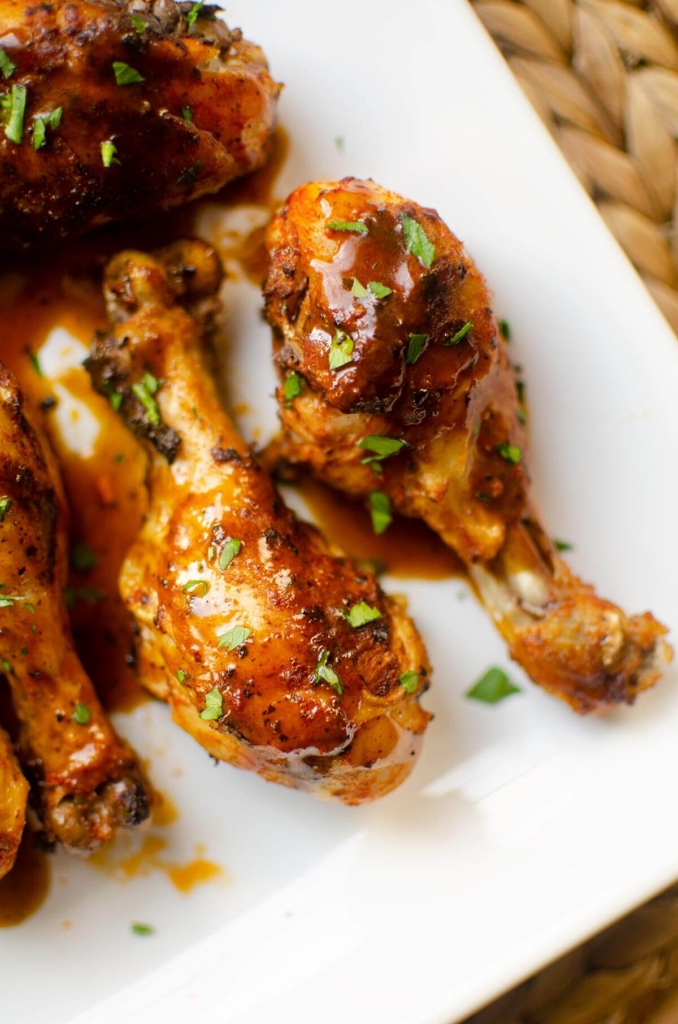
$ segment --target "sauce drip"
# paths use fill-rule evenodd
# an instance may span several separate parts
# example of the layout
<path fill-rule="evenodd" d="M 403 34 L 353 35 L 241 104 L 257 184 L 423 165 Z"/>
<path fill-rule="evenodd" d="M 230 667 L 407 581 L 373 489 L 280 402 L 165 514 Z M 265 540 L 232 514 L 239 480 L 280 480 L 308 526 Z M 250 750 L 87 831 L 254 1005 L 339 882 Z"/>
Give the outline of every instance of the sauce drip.
<path fill-rule="evenodd" d="M 161 872 L 180 893 L 187 894 L 198 886 L 227 878 L 226 872 L 220 865 L 203 857 L 204 848 L 200 843 L 195 846 L 195 857 L 185 862 L 179 862 L 162 855 L 167 851 L 168 842 L 166 838 L 155 833 L 149 833 L 142 838 L 126 836 L 113 847 L 102 848 L 88 859 L 89 864 L 122 882 L 126 882 L 137 877 L 145 877 L 154 872 Z"/>
<path fill-rule="evenodd" d="M 19 849 L 16 861 L 12 869 L 0 882 L 0 927 L 10 927 L 20 924 L 38 910 L 46 898 L 50 889 L 51 869 L 48 856 L 35 845 L 33 836 L 29 829 L 25 829 Z"/>

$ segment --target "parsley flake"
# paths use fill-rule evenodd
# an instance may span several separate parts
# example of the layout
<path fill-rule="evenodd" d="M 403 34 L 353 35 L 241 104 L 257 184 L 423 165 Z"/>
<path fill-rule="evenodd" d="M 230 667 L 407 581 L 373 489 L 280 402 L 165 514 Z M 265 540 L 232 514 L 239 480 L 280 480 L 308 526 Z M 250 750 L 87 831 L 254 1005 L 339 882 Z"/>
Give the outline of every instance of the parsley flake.
<path fill-rule="evenodd" d="M 329 366 L 330 370 L 336 370 L 351 362 L 354 349 L 354 341 L 349 335 L 342 331 L 337 330 L 331 343 L 329 353 Z"/>
<path fill-rule="evenodd" d="M 192 186 L 197 179 L 202 165 L 202 161 L 199 158 L 192 166 L 177 179 L 177 184 L 183 186 Z"/>
<path fill-rule="evenodd" d="M 13 499 L 7 496 L 0 497 L 0 523 L 4 522 L 5 517 L 12 509 L 14 504 Z"/>
<path fill-rule="evenodd" d="M 327 648 L 323 648 L 320 653 L 316 667 L 311 680 L 313 685 L 317 685 L 321 680 L 327 682 L 335 691 L 341 697 L 343 693 L 343 687 L 339 677 L 335 670 L 327 663 L 331 653 Z"/>
<path fill-rule="evenodd" d="M 101 143 L 101 154 L 103 166 L 106 168 L 110 168 L 112 164 L 120 165 L 120 161 L 117 156 L 117 148 L 111 140 L 107 140 Z"/>
<path fill-rule="evenodd" d="M 139 936 L 147 936 L 155 933 L 155 928 L 152 926 L 147 924 L 134 922 L 131 926 L 132 933 Z"/>
<path fill-rule="evenodd" d="M 495 445 L 495 449 L 502 459 L 514 465 L 520 464 L 522 457 L 522 451 L 520 447 L 506 442 L 502 442 Z"/>
<path fill-rule="evenodd" d="M 5 675 L 13 674 L 13 668 L 10 662 L 3 658 L 0 661 L 0 668 Z"/>
<path fill-rule="evenodd" d="M 349 232 L 361 234 L 365 234 L 369 231 L 367 225 L 361 221 L 351 221 L 338 220 L 334 221 L 328 222 L 327 227 L 329 230 L 343 232 Z"/>
<path fill-rule="evenodd" d="M 218 565 L 220 570 L 224 571 L 241 550 L 243 543 L 241 540 L 234 538 L 229 538 L 225 543 L 222 548 L 219 555 Z"/>
<path fill-rule="evenodd" d="M 391 289 L 379 282 L 375 281 L 370 281 L 367 286 L 370 292 L 378 299 L 382 299 L 392 294 L 392 289 Z"/>
<path fill-rule="evenodd" d="M 197 0 L 197 2 L 193 4 L 186 17 L 189 28 L 193 27 L 196 21 L 199 16 L 205 0 Z"/>
<path fill-rule="evenodd" d="M 392 521 L 392 507 L 389 497 L 383 492 L 377 490 L 370 493 L 369 497 L 370 511 L 373 530 L 378 535 L 384 533 Z"/>
<path fill-rule="evenodd" d="M 553 538 L 553 543 L 556 550 L 560 552 L 569 551 L 573 550 L 574 545 L 570 542 L 555 538 Z"/>
<path fill-rule="evenodd" d="M 362 464 L 378 468 L 377 464 L 398 453 L 403 447 L 407 446 L 407 442 L 401 439 L 397 439 L 375 435 L 371 435 L 358 442 L 358 447 L 373 453 L 360 460 Z"/>
<path fill-rule="evenodd" d="M 57 129 L 61 123 L 63 112 L 63 107 L 59 106 L 49 115 L 47 119 L 49 124 L 53 129 Z"/>
<path fill-rule="evenodd" d="M 238 625 L 233 627 L 224 634 L 218 637 L 218 648 L 225 648 L 229 653 L 244 643 L 252 633 L 251 629 Z"/>
<path fill-rule="evenodd" d="M 146 79 L 135 69 L 123 62 L 119 61 L 114 61 L 112 66 L 117 86 L 123 86 L 141 83 Z"/>
<path fill-rule="evenodd" d="M 208 581 L 199 579 L 188 580 L 182 588 L 182 593 L 201 598 L 207 595 L 210 588 L 210 585 Z"/>
<path fill-rule="evenodd" d="M 506 341 L 510 341 L 511 331 L 510 326 L 507 320 L 502 318 L 503 319 L 499 319 L 498 324 L 500 331 L 503 337 Z"/>
<path fill-rule="evenodd" d="M 186 123 L 190 125 L 193 123 L 193 112 L 191 108 L 186 106 L 182 108 L 182 116 Z"/>
<path fill-rule="evenodd" d="M 143 34 L 147 26 L 147 22 L 142 18 L 136 14 L 131 14 L 130 18 L 133 26 L 138 33 Z"/>
<path fill-rule="evenodd" d="M 407 216 L 402 217 L 403 234 L 407 251 L 418 258 L 427 269 L 430 269 L 435 258 L 435 246 L 430 240 L 423 227 L 415 220 Z"/>
<path fill-rule="evenodd" d="M 180 685 L 184 685 L 188 678 L 188 674 L 182 669 L 178 669 L 176 675 L 176 677 Z"/>
<path fill-rule="evenodd" d="M 199 717 L 203 720 L 215 720 L 221 717 L 223 713 L 223 695 L 216 686 L 211 691 L 207 693 L 205 700 L 205 707 Z"/>
<path fill-rule="evenodd" d="M 95 567 L 98 563 L 98 557 L 89 545 L 82 541 L 78 541 L 71 547 L 70 554 L 70 562 L 71 568 L 78 572 L 85 572 Z"/>
<path fill-rule="evenodd" d="M 75 723 L 79 725 L 86 725 L 90 722 L 91 716 L 90 709 L 85 705 L 77 701 L 75 709 L 72 715 L 72 718 Z"/>
<path fill-rule="evenodd" d="M 520 688 L 513 684 L 506 673 L 498 667 L 492 667 L 466 692 L 465 697 L 489 704 L 494 704 L 515 693 L 521 692 Z"/>
<path fill-rule="evenodd" d="M 131 388 L 132 392 L 144 408 L 148 421 L 151 426 L 158 426 L 161 420 L 159 408 L 148 387 L 146 380 L 139 382 L 132 384 Z"/>
<path fill-rule="evenodd" d="M 451 337 L 445 342 L 445 347 L 447 347 L 458 344 L 470 331 L 473 326 L 473 322 L 468 321 Z"/>
<path fill-rule="evenodd" d="M 368 297 L 369 293 L 367 289 L 363 286 L 357 278 L 353 278 L 351 292 L 353 296 L 361 298 Z"/>
<path fill-rule="evenodd" d="M 12 61 L 4 49 L 0 48 L 0 72 L 2 72 L 4 78 L 7 79 L 11 76 L 16 69 L 16 65 Z"/>
<path fill-rule="evenodd" d="M 40 378 L 43 378 L 44 376 L 38 356 L 34 352 L 30 351 L 28 354 L 29 360 L 33 368 L 33 369 Z"/>
<path fill-rule="evenodd" d="M 300 375 L 293 371 L 284 379 L 283 392 L 285 402 L 290 403 L 303 392 L 303 381 Z"/>
<path fill-rule="evenodd" d="M 400 683 L 408 694 L 413 694 L 417 689 L 419 681 L 419 674 L 413 670 L 409 670 L 402 674 L 399 678 Z"/>
<path fill-rule="evenodd" d="M 410 334 L 408 344 L 406 355 L 406 363 L 410 365 L 414 365 L 423 353 L 428 344 L 429 334 Z"/>
<path fill-rule="evenodd" d="M 23 131 L 25 110 L 27 94 L 26 86 L 14 85 L 13 84 L 9 104 L 9 120 L 5 129 L 5 135 L 8 140 L 16 144 L 20 144 L 23 138 Z"/>
<path fill-rule="evenodd" d="M 370 606 L 365 602 L 361 601 L 351 607 L 348 612 L 344 612 L 344 616 L 353 628 L 356 629 L 379 619 L 382 617 L 379 610 Z"/>
<path fill-rule="evenodd" d="M 46 122 L 41 118 L 37 118 L 34 123 L 33 132 L 33 146 L 36 151 L 43 147 L 46 141 Z"/>

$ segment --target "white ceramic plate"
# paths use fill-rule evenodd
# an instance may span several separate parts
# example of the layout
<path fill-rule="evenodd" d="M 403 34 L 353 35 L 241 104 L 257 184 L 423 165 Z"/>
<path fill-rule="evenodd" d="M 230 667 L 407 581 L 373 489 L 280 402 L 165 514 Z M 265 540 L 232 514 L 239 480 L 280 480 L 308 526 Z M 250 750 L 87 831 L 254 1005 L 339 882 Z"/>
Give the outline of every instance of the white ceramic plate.
<path fill-rule="evenodd" d="M 525 692 L 493 708 L 468 702 L 462 693 L 489 664 L 506 664 L 506 653 L 484 614 L 460 582 L 386 582 L 388 588 L 406 591 L 437 670 L 426 704 L 436 713 L 419 766 L 404 788 L 375 806 L 357 809 L 325 805 L 212 761 L 170 722 L 166 708 L 148 704 L 118 723 L 152 764 L 153 778 L 181 809 L 178 823 L 167 830 L 169 859 L 190 858 L 197 842 L 229 872 L 222 881 L 182 898 L 160 873 L 124 883 L 58 856 L 52 894 L 42 910 L 18 929 L 0 934 L 0 1019 L 7 1024 L 156 1024 L 178 1021 L 254 1024 L 345 1024 L 451 1024 L 668 883 L 678 874 L 678 822 L 674 809 L 678 751 L 678 694 L 675 670 L 635 708 L 584 721 L 519 678 Z M 497 310 L 512 323 L 514 358 L 524 365 L 532 412 L 532 467 L 537 498 L 552 532 L 575 542 L 572 566 L 632 612 L 649 608 L 678 627 L 678 345 L 523 98 L 497 53 L 463 0 L 346 0 L 340 5 L 243 0 L 228 6 L 228 18 L 265 47 L 275 75 L 286 83 L 280 114 L 293 142 L 279 191 L 316 177 L 368 176 L 437 209 L 469 247 L 495 289 Z M 259 319 L 257 292 L 243 281 L 227 288 L 234 368 L 229 387 L 256 410 L 244 425 L 264 437 L 275 425 L 268 333 Z M 141 939 L 130 932 L 131 921 L 151 922 L 156 935 Z"/>

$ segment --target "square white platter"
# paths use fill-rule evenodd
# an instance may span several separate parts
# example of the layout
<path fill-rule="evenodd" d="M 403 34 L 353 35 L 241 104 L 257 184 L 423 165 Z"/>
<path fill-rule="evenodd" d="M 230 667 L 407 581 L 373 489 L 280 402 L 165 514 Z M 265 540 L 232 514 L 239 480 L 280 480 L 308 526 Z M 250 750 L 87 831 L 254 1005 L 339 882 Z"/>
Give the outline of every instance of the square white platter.
<path fill-rule="evenodd" d="M 123 882 L 58 855 L 52 894 L 39 912 L 18 928 L 0 933 L 0 1020 L 5 1024 L 157 1024 L 189 1020 L 194 1024 L 345 1024 L 452 1024 L 678 877 L 678 821 L 674 809 L 678 754 L 678 692 L 676 668 L 634 708 L 583 721 L 509 668 L 524 692 L 493 708 L 467 701 L 463 692 L 491 664 L 507 665 L 506 651 L 463 582 L 389 580 L 385 588 L 406 593 L 437 670 L 425 703 L 435 714 L 418 767 L 402 789 L 376 805 L 357 809 L 323 804 L 211 761 L 156 703 L 116 720 L 151 765 L 153 781 L 179 806 L 179 821 L 167 830 L 169 858 L 190 858 L 197 842 L 226 869 L 222 881 L 182 897 L 160 873 Z M 275 76 L 286 84 L 279 111 L 292 145 L 275 192 L 282 197 L 303 180 L 366 175 L 439 211 L 472 252 L 494 288 L 498 313 L 512 323 L 512 358 L 523 365 L 531 411 L 531 465 L 537 499 L 551 532 L 576 544 L 570 564 L 629 611 L 651 610 L 678 630 L 678 344 L 523 97 L 498 53 L 463 0 L 346 0 L 338 4 L 241 0 L 228 6 L 227 19 L 264 47 Z M 242 421 L 245 432 L 264 441 L 276 427 L 268 332 L 260 318 L 257 290 L 242 279 L 227 286 L 231 395 L 254 410 Z M 151 922 L 157 931 L 144 939 L 131 934 L 131 921 Z"/>

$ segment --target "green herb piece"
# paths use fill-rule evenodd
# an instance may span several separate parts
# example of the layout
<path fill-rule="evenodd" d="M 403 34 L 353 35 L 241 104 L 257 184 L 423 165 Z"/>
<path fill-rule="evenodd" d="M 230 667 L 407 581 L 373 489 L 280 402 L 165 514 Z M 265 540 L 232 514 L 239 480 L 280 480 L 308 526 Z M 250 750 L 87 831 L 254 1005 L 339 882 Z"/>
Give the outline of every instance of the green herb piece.
<path fill-rule="evenodd" d="M 63 107 L 59 106 L 49 115 L 47 120 L 49 124 L 53 129 L 57 129 L 61 123 L 63 112 Z"/>
<path fill-rule="evenodd" d="M 90 709 L 85 705 L 79 702 L 78 702 L 72 715 L 72 718 L 75 723 L 79 725 L 86 725 L 90 722 L 91 716 Z"/>
<path fill-rule="evenodd" d="M 210 588 L 209 581 L 198 579 L 193 580 L 189 580 L 182 588 L 182 593 L 187 594 L 201 598 L 207 594 Z"/>
<path fill-rule="evenodd" d="M 338 220 L 334 221 L 328 222 L 327 227 L 329 230 L 343 232 L 349 232 L 361 234 L 366 234 L 368 231 L 368 226 L 361 221 L 351 221 Z"/>
<path fill-rule="evenodd" d="M 445 347 L 447 347 L 458 344 L 471 330 L 473 326 L 473 322 L 469 321 L 462 326 L 452 337 L 445 342 Z"/>
<path fill-rule="evenodd" d="M 36 606 L 31 603 L 27 601 L 26 601 L 24 605 L 24 606 L 29 612 L 34 613 L 36 610 Z M 18 598 L 16 598 L 16 600 L 21 600 Z"/>
<path fill-rule="evenodd" d="M 67 586 L 65 589 L 65 599 L 67 608 L 72 609 L 78 602 L 84 602 L 93 604 L 101 600 L 105 597 L 105 592 L 101 589 L 90 587 L 75 587 Z"/>
<path fill-rule="evenodd" d="M 116 453 L 114 457 L 113 457 L 115 462 L 117 463 L 121 463 L 124 461 L 125 457 L 124 453 Z"/>
<path fill-rule="evenodd" d="M 345 141 L 342 136 L 335 136 L 334 142 L 338 152 L 344 152 Z"/>
<path fill-rule="evenodd" d="M 21 656 L 26 656 L 28 653 L 28 647 L 25 646 L 20 649 L 20 652 Z"/>
<path fill-rule="evenodd" d="M 229 653 L 243 644 L 248 638 L 252 634 L 252 630 L 242 626 L 238 625 L 233 627 L 224 634 L 218 637 L 218 648 L 225 648 Z"/>
<path fill-rule="evenodd" d="M 0 595 L 0 608 L 5 607 L 12 607 L 19 598 L 8 595 Z"/>
<path fill-rule="evenodd" d="M 343 614 L 352 627 L 356 629 L 379 619 L 382 617 L 378 609 L 372 607 L 365 602 L 361 601 L 350 608 L 349 612 Z"/>
<path fill-rule="evenodd" d="M 518 465 L 521 461 L 522 457 L 522 451 L 520 447 L 506 442 L 502 442 L 495 445 L 495 449 L 500 456 L 506 461 L 514 465 Z"/>
<path fill-rule="evenodd" d="M 478 491 L 475 495 L 476 499 L 487 502 L 494 500 L 492 495 L 482 491 Z"/>
<path fill-rule="evenodd" d="M 144 408 L 149 422 L 153 426 L 159 426 L 161 419 L 159 409 L 155 400 L 149 392 L 148 388 L 145 382 L 139 382 L 132 384 L 131 389 L 136 398 L 137 398 Z"/>
<path fill-rule="evenodd" d="M 369 498 L 372 526 L 375 534 L 380 535 L 384 532 L 392 522 L 392 509 L 389 497 L 383 492 L 377 490 L 370 493 Z"/>
<path fill-rule="evenodd" d="M 139 16 L 135 14 L 131 14 L 130 18 L 133 26 L 139 34 L 143 34 L 147 26 L 147 22 Z"/>
<path fill-rule="evenodd" d="M 519 379 L 515 381 L 516 385 L 516 389 L 519 402 L 523 405 L 525 398 L 525 386 L 524 381 Z"/>
<path fill-rule="evenodd" d="M 553 538 L 553 544 L 557 551 L 561 552 L 573 550 L 574 545 L 569 542 L 555 538 Z"/>
<path fill-rule="evenodd" d="M 430 269 L 435 258 L 435 246 L 430 240 L 423 227 L 415 220 L 407 216 L 402 217 L 403 234 L 407 251 L 421 260 L 422 264 L 428 269 Z"/>
<path fill-rule="evenodd" d="M 354 341 L 349 335 L 342 331 L 337 330 L 330 346 L 329 355 L 329 366 L 330 370 L 336 370 L 351 362 L 354 349 Z"/>
<path fill-rule="evenodd" d="M 115 61 L 112 65 L 117 85 L 122 86 L 141 83 L 146 79 L 135 69 L 123 62 L 119 61 Z"/>
<path fill-rule="evenodd" d="M 37 118 L 34 123 L 33 132 L 33 146 L 36 151 L 44 146 L 46 139 L 46 122 L 41 118 Z"/>
<path fill-rule="evenodd" d="M 423 353 L 428 344 L 429 334 L 410 334 L 406 356 L 406 363 L 410 365 L 414 365 Z"/>
<path fill-rule="evenodd" d="M 12 509 L 14 503 L 12 499 L 8 496 L 4 496 L 0 498 L 0 523 L 4 522 L 5 517 Z"/>
<path fill-rule="evenodd" d="M 465 697 L 489 704 L 495 704 L 512 694 L 520 692 L 520 688 L 514 685 L 504 671 L 497 667 L 492 667 L 466 692 Z"/>
<path fill-rule="evenodd" d="M 415 692 L 419 683 L 419 674 L 413 670 L 409 670 L 401 675 L 399 678 L 400 683 L 408 694 L 411 694 Z"/>
<path fill-rule="evenodd" d="M 303 381 L 300 375 L 293 371 L 284 379 L 283 392 L 285 402 L 290 403 L 303 392 Z"/>
<path fill-rule="evenodd" d="M 149 371 L 145 372 L 143 382 L 149 394 L 154 395 L 157 391 L 159 387 L 159 383 L 157 379 Z"/>
<path fill-rule="evenodd" d="M 44 378 L 44 376 L 38 356 L 32 351 L 28 353 L 29 360 L 31 364 L 33 369 L 40 378 Z"/>
<path fill-rule="evenodd" d="M 518 409 L 516 413 L 517 418 L 524 426 L 527 421 L 525 413 L 523 409 Z"/>
<path fill-rule="evenodd" d="M 187 23 L 190 29 L 192 28 L 201 12 L 205 0 L 197 0 L 197 2 L 193 4 L 187 15 Z"/>
<path fill-rule="evenodd" d="M 98 563 L 98 557 L 87 543 L 78 540 L 72 547 L 70 551 L 70 562 L 71 566 L 75 571 L 84 572 L 94 568 Z"/>
<path fill-rule="evenodd" d="M 375 281 L 368 282 L 368 288 L 377 299 L 382 299 L 393 293 L 391 289 L 379 282 Z"/>
<path fill-rule="evenodd" d="M 398 453 L 401 449 L 407 445 L 406 441 L 399 439 L 374 435 L 371 435 L 358 442 L 358 447 L 374 453 L 361 459 L 361 464 L 374 466 L 389 457 Z"/>
<path fill-rule="evenodd" d="M 202 162 L 199 158 L 192 166 L 177 179 L 177 184 L 183 186 L 190 186 L 194 184 L 198 177 L 202 164 Z"/>
<path fill-rule="evenodd" d="M 147 936 L 155 933 L 155 928 L 152 926 L 147 924 L 134 922 L 131 926 L 132 933 L 139 936 Z"/>
<path fill-rule="evenodd" d="M 6 51 L 0 48 L 0 72 L 2 72 L 4 78 L 7 79 L 11 76 L 16 69 L 16 65 L 11 60 Z"/>
<path fill-rule="evenodd" d="M 353 296 L 362 298 L 367 297 L 369 294 L 366 288 L 361 284 L 357 278 L 353 278 L 353 282 L 351 290 Z"/>
<path fill-rule="evenodd" d="M 176 674 L 176 677 L 180 685 L 184 685 L 188 678 L 188 674 L 183 670 L 179 669 Z"/>
<path fill-rule="evenodd" d="M 511 332 L 510 325 L 506 319 L 499 319 L 498 324 L 499 328 L 502 335 L 506 341 L 510 341 Z"/>
<path fill-rule="evenodd" d="M 117 148 L 111 140 L 107 140 L 101 143 L 101 154 L 103 166 L 106 168 L 110 168 L 112 164 L 120 165 L 120 161 L 117 156 Z"/>
<path fill-rule="evenodd" d="M 8 140 L 18 145 L 22 142 L 27 91 L 26 87 L 18 85 L 13 85 L 12 87 L 9 111 L 9 120 L 5 130 L 5 134 Z"/>
<path fill-rule="evenodd" d="M 315 686 L 322 680 L 328 683 L 340 697 L 343 693 L 343 687 L 339 677 L 335 670 L 327 664 L 330 654 L 329 649 L 323 648 L 320 653 L 318 661 L 312 678 L 312 682 Z"/>
<path fill-rule="evenodd" d="M 208 561 L 213 561 L 216 555 L 216 546 L 213 544 L 209 544 L 207 556 Z"/>
<path fill-rule="evenodd" d="M 11 663 L 3 657 L 0 661 L 0 668 L 5 675 L 10 675 L 13 671 Z"/>
<path fill-rule="evenodd" d="M 182 115 L 187 124 L 193 124 L 193 112 L 191 108 L 187 106 L 182 108 Z"/>
<path fill-rule="evenodd" d="M 110 405 L 117 413 L 121 407 L 123 399 L 123 395 L 114 391 L 111 385 L 105 382 L 104 388 L 109 399 Z"/>
<path fill-rule="evenodd" d="M 235 538 L 229 538 L 225 543 L 220 551 L 218 564 L 221 571 L 224 571 L 238 554 L 242 547 L 242 541 Z"/>
<path fill-rule="evenodd" d="M 207 693 L 205 700 L 206 701 L 204 710 L 201 712 L 199 717 L 204 720 L 215 720 L 221 717 L 223 713 L 223 698 L 222 694 L 216 686 L 211 691 Z"/>

